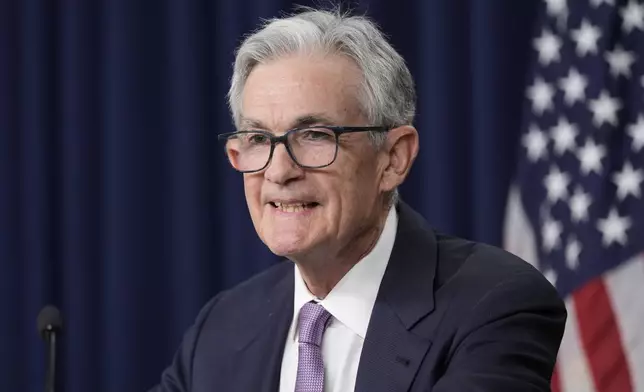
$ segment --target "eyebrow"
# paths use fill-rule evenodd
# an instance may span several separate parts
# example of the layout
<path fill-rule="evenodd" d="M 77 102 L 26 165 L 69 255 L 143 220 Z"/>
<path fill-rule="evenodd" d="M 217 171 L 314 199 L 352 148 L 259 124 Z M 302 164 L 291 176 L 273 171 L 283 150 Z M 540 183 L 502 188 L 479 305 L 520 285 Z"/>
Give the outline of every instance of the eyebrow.
<path fill-rule="evenodd" d="M 336 122 L 333 121 L 327 116 L 321 113 L 310 113 L 297 117 L 291 124 L 288 129 L 292 129 L 297 128 L 315 125 L 332 125 Z M 270 128 L 267 126 L 260 120 L 250 118 L 242 117 L 241 121 L 242 127 L 247 128 L 255 128 L 267 130 Z"/>

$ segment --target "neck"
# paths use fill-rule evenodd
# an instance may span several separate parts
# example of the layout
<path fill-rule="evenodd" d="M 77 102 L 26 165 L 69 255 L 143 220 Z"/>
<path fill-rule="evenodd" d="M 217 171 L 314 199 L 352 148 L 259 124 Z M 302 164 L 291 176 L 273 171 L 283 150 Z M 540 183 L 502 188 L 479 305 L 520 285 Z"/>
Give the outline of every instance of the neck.
<path fill-rule="evenodd" d="M 297 265 L 309 291 L 319 299 L 324 299 L 349 270 L 369 253 L 373 250 L 383 230 L 389 212 L 386 210 L 376 219 L 376 224 L 362 231 L 348 240 L 336 252 L 331 252 L 327 249 L 316 252 L 320 256 L 311 256 L 294 260 Z"/>

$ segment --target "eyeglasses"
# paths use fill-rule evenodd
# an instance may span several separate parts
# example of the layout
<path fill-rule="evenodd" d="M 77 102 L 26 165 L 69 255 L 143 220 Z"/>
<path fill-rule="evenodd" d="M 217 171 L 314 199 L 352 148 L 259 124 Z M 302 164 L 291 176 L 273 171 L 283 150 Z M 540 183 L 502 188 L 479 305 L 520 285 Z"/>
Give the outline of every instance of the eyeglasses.
<path fill-rule="evenodd" d="M 296 164 L 303 168 L 321 168 L 331 165 L 337 157 L 339 141 L 339 136 L 346 133 L 365 132 L 387 132 L 390 128 L 371 126 L 356 127 L 342 126 L 311 126 L 291 130 L 280 136 L 276 136 L 269 132 L 256 130 L 232 132 L 218 135 L 219 140 L 225 142 L 225 149 L 228 159 L 235 170 L 244 173 L 256 172 L 265 169 L 271 160 L 275 147 L 279 143 L 283 143 L 289 155 Z"/>

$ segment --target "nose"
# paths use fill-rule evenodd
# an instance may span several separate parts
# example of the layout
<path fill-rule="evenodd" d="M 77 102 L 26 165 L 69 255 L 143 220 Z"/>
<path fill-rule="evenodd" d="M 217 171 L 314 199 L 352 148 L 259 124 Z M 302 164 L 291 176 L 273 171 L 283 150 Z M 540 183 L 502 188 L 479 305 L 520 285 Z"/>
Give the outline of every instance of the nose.
<path fill-rule="evenodd" d="M 264 175 L 265 178 L 270 181 L 277 184 L 285 184 L 293 180 L 303 176 L 303 169 L 296 164 L 291 157 L 283 144 L 277 144 L 275 147 L 271 161 L 265 170 Z"/>

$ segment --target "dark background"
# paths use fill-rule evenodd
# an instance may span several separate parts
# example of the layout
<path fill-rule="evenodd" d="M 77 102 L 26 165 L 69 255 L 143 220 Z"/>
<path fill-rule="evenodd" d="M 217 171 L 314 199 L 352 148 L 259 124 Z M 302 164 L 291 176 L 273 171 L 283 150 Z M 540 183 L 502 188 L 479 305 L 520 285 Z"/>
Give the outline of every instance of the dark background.
<path fill-rule="evenodd" d="M 51 302 L 62 309 L 66 323 L 60 374 L 66 392 L 105 392 L 142 391 L 154 384 L 174 353 L 182 334 L 209 297 L 271 265 L 275 260 L 255 235 L 245 204 L 240 176 L 229 168 L 215 134 L 233 130 L 225 101 L 235 46 L 263 19 L 292 9 L 291 1 L 265 0 L 0 0 L 0 312 L 0 386 L 4 392 L 35 392 L 43 389 L 44 347 L 36 332 L 36 317 L 41 306 Z M 372 0 L 351 3 L 378 22 L 407 61 L 417 83 L 419 99 L 416 125 L 420 132 L 421 152 L 411 176 L 401 190 L 402 197 L 442 230 L 500 246 L 505 201 L 515 161 L 528 68 L 532 53 L 531 37 L 539 6 L 536 0 Z"/>

